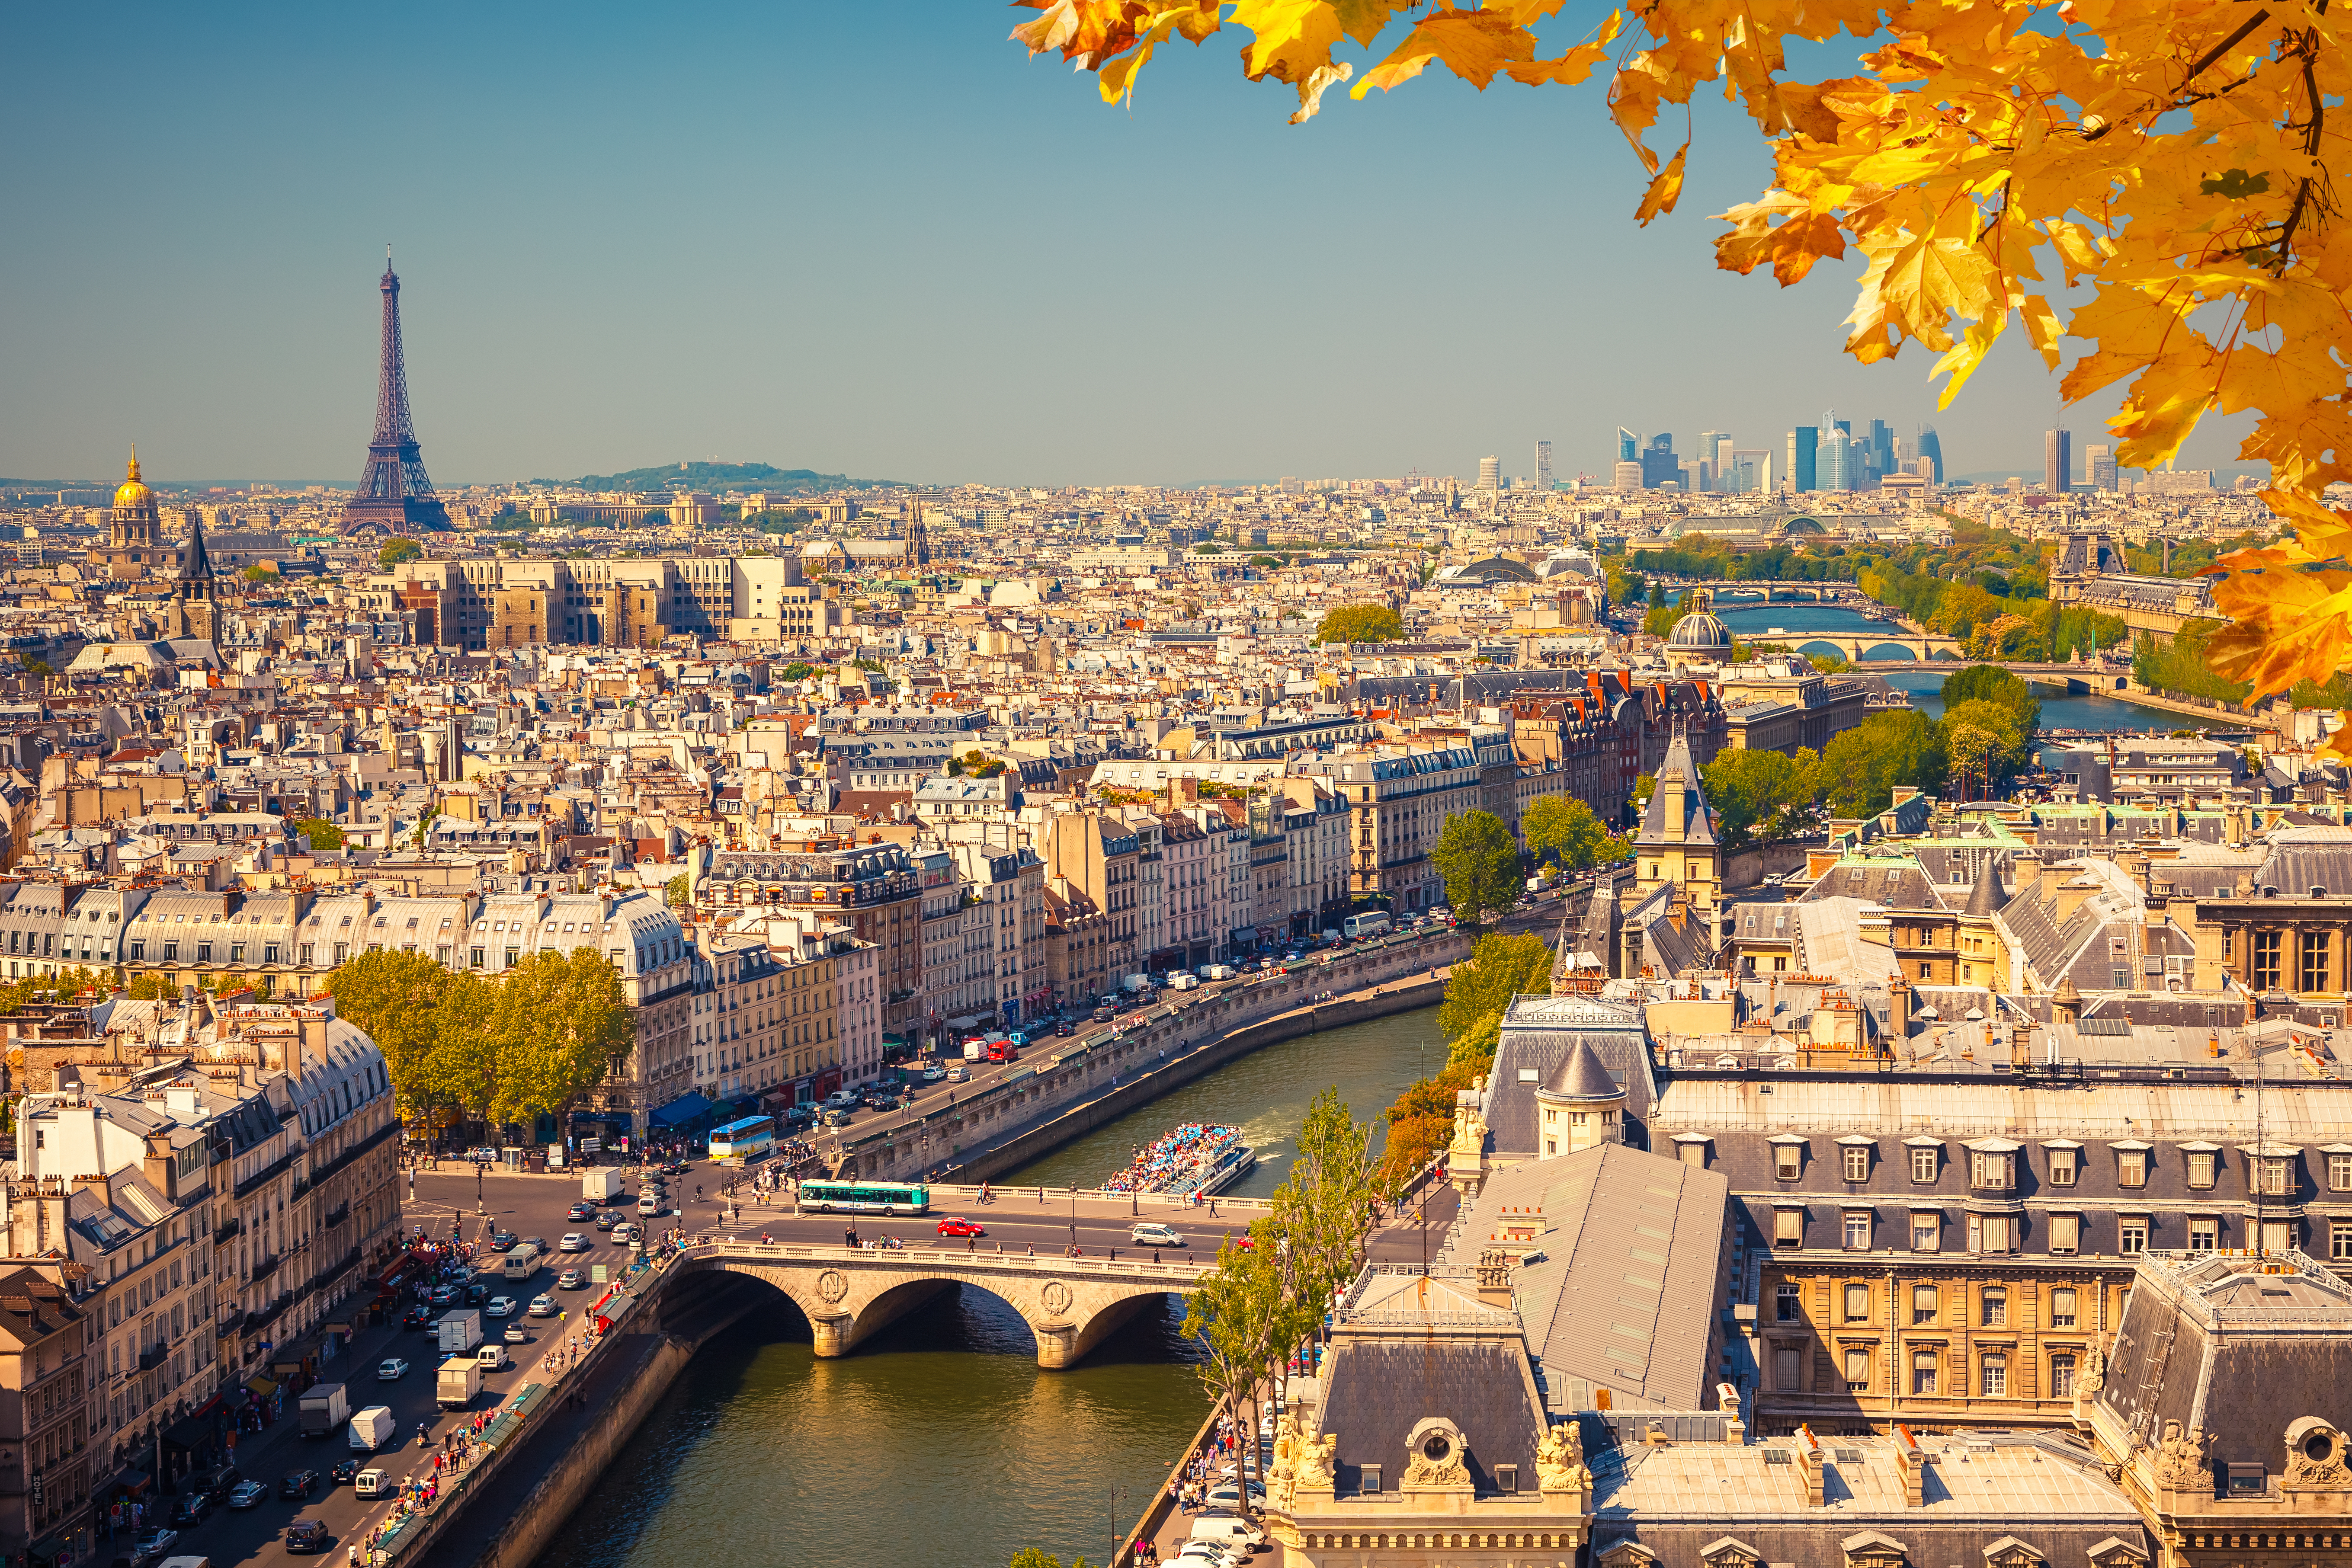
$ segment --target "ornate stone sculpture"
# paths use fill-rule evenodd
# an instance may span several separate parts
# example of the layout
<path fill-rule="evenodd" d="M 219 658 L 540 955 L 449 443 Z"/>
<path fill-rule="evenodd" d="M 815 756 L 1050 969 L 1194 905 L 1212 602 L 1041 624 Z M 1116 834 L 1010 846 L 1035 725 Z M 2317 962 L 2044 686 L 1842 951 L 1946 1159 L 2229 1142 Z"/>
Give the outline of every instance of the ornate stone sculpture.
<path fill-rule="evenodd" d="M 1536 1458 L 1539 1490 L 1547 1493 L 1580 1490 L 1590 1485 L 1590 1472 L 1585 1464 L 1580 1424 L 1572 1418 L 1549 1427 Z"/>
<path fill-rule="evenodd" d="M 1271 1466 L 1266 1476 L 1267 1505 L 1274 1510 L 1287 1511 L 1292 1506 L 1295 1497 L 1296 1468 L 1299 1446 L 1297 1423 L 1292 1416 L 1285 1414 L 1277 1423 Z"/>
<path fill-rule="evenodd" d="M 2346 1465 L 2347 1435 L 2316 1417 L 2304 1417 L 2288 1427 L 2285 1444 L 2286 1460 L 2283 1485 L 2298 1489 L 2352 1489 L 2352 1469 Z"/>
<path fill-rule="evenodd" d="M 1300 1419 L 1298 1442 L 1295 1451 L 1294 1472 L 1297 1490 L 1328 1499 L 1333 1495 L 1336 1483 L 1336 1436 L 1319 1435 L 1318 1418 L 1310 1411 Z"/>
<path fill-rule="evenodd" d="M 1408 1465 L 1401 1488 L 1406 1491 L 1466 1489 L 1472 1485 L 1458 1436 L 1443 1428 L 1418 1432 L 1409 1440 Z"/>
<path fill-rule="evenodd" d="M 2105 1354 L 2102 1344 L 2095 1342 L 2085 1353 L 2084 1364 L 2075 1384 L 2075 1393 L 2078 1400 L 2085 1401 L 2103 1387 Z"/>
<path fill-rule="evenodd" d="M 2162 1487 L 2182 1490 L 2211 1490 L 2211 1473 L 2204 1452 L 2210 1437 L 2202 1429 L 2189 1433 L 2179 1421 L 2167 1421 L 2164 1439 L 2151 1450 L 2156 1479 Z"/>

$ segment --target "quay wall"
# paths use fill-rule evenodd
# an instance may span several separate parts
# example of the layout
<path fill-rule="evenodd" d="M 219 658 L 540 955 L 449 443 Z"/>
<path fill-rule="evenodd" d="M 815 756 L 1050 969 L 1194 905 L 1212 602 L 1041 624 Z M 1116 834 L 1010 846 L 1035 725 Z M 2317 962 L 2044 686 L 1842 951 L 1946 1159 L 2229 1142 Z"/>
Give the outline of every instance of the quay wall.
<path fill-rule="evenodd" d="M 840 1176 L 904 1181 L 939 1173 L 940 1179 L 977 1182 L 1031 1160 L 1250 1050 L 1302 1034 L 1387 1015 L 1442 1000 L 1443 977 L 1424 981 L 1420 977 L 1468 957 L 1471 936 L 1451 929 L 1301 963 L 1294 971 L 1176 1005 L 1156 1000 L 1142 1010 L 1144 1021 L 1080 1040 L 1049 1037 L 1032 1044 L 1021 1070 L 956 1103 L 928 1113 L 918 1122 L 887 1124 L 844 1144 L 833 1166 Z M 1316 1000 L 1325 990 L 1340 993 L 1333 1001 Z"/>

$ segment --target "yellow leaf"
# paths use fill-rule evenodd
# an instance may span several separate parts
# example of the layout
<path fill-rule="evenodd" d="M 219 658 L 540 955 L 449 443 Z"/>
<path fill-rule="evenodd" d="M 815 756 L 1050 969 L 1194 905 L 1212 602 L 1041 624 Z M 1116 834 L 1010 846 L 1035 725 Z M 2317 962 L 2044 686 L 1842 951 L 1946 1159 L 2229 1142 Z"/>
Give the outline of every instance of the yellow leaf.
<path fill-rule="evenodd" d="M 1671 158 L 1663 171 L 1652 180 L 1636 214 L 1637 225 L 1644 226 L 1656 216 L 1672 212 L 1678 199 L 1683 183 L 1685 162 L 1689 145 L 1686 141 Z"/>
<path fill-rule="evenodd" d="M 1227 20 L 1252 32 L 1252 40 L 1243 50 L 1244 74 L 1254 81 L 1268 76 L 1293 84 L 1302 83 L 1330 64 L 1331 50 L 1343 36 L 1339 16 L 1328 0 L 1236 0 Z"/>
<path fill-rule="evenodd" d="M 1931 369 L 1930 375 L 1948 374 L 1952 377 L 1938 398 L 1938 409 L 1948 408 L 2007 326 L 2008 314 L 2004 311 L 1971 324 L 1958 343 L 1945 352 Z"/>
<path fill-rule="evenodd" d="M 1502 11 L 1458 10 L 1447 5 L 1431 13 L 1350 91 L 1360 100 L 1374 87 L 1386 91 L 1417 76 L 1433 58 L 1482 90 L 1507 63 L 1532 59 L 1534 37 Z"/>
<path fill-rule="evenodd" d="M 1608 48 L 1604 40 L 1577 45 L 1557 58 L 1507 63 L 1504 72 L 1517 81 L 1530 85 L 1579 85 L 1588 78 L 1593 68 L 1607 57 Z"/>
<path fill-rule="evenodd" d="M 2027 295 L 2020 301 L 2019 309 L 2031 340 L 2042 356 L 2049 370 L 2055 371 L 2060 363 L 2059 340 L 2063 330 L 2046 298 L 2037 295 Z"/>
<path fill-rule="evenodd" d="M 1301 106 L 1290 118 L 1290 123 L 1298 124 L 1314 116 L 1318 111 L 1320 97 L 1328 87 L 1347 80 L 1352 73 L 1352 64 L 1343 61 L 1318 68 L 1298 85 Z"/>

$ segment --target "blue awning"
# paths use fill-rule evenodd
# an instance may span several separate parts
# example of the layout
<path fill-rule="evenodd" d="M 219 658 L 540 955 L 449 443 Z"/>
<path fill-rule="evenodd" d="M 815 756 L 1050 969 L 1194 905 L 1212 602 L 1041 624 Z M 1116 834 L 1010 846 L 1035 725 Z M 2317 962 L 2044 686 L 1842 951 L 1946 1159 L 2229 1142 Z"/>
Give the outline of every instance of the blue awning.
<path fill-rule="evenodd" d="M 711 1107 L 711 1102 L 697 1091 L 689 1092 L 651 1113 L 649 1121 L 656 1125 L 675 1125 L 690 1121 L 707 1113 Z"/>

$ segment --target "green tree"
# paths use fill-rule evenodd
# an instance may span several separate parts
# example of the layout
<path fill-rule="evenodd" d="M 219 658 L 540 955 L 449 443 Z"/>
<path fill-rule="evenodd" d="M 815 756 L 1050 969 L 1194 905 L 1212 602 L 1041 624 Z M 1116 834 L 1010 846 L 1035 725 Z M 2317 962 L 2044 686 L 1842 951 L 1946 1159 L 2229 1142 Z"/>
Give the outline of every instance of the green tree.
<path fill-rule="evenodd" d="M 384 1057 L 396 1099 L 413 1115 L 424 1115 L 435 1101 L 446 1102 L 452 1097 L 434 1072 L 434 1059 L 440 1037 L 440 1001 L 450 982 L 450 972 L 427 956 L 396 951 L 372 951 L 352 957 L 330 973 L 321 988 L 335 998 L 337 1014 L 367 1033 Z"/>
<path fill-rule="evenodd" d="M 1294 1306 L 1315 1312 L 1357 1276 L 1364 1260 L 1364 1244 L 1378 1200 L 1382 1197 L 1378 1169 L 1369 1152 L 1373 1124 L 1355 1123 L 1335 1086 L 1316 1096 L 1302 1124 L 1288 1174 L 1272 1199 L 1288 1294 Z M 1292 1324 L 1294 1338 L 1303 1338 L 1317 1326 L 1313 1318 Z"/>
<path fill-rule="evenodd" d="M 1645 612 L 1642 625 L 1643 632 L 1652 636 L 1664 637 L 1669 635 L 1673 627 L 1687 612 L 1679 605 L 1669 605 L 1661 601 L 1659 589 L 1653 585 L 1653 601 Z"/>
<path fill-rule="evenodd" d="M 257 584 L 276 580 L 279 575 L 277 567 L 268 563 L 257 563 L 246 569 L 241 575 L 246 581 L 252 584 Z"/>
<path fill-rule="evenodd" d="M 316 818 L 305 818 L 294 823 L 295 831 L 307 839 L 312 850 L 331 850 L 342 848 L 345 841 L 341 830 L 331 821 Z"/>
<path fill-rule="evenodd" d="M 2007 611 L 2006 602 L 1973 581 L 1952 584 L 1939 598 L 1936 610 L 1927 622 L 1930 630 L 1958 638 L 1966 638 L 1980 625 L 1997 619 Z"/>
<path fill-rule="evenodd" d="M 1450 1040 L 1469 1034 L 1486 1016 L 1503 1013 L 1516 996 L 1550 994 L 1554 955 L 1541 935 L 1515 935 L 1491 931 L 1479 937 L 1469 958 L 1452 967 L 1437 1020 L 1438 1028 Z"/>
<path fill-rule="evenodd" d="M 1963 702 L 1980 699 L 1992 702 L 2010 712 L 2015 730 L 2024 738 L 2037 733 L 2041 706 L 2027 683 L 2010 672 L 1993 664 L 1977 664 L 1948 675 L 1939 692 L 1947 711 Z"/>
<path fill-rule="evenodd" d="M 689 878 L 682 873 L 667 880 L 664 886 L 665 901 L 669 907 L 676 909 L 690 908 Z"/>
<path fill-rule="evenodd" d="M 1244 1407 L 1265 1375 L 1278 1347 L 1286 1347 L 1302 1329 L 1302 1303 L 1285 1288 L 1278 1228 L 1271 1216 L 1258 1218 L 1249 1226 L 1250 1248 L 1237 1247 L 1229 1237 L 1219 1249 L 1214 1266 L 1201 1277 L 1188 1302 L 1181 1332 L 1199 1342 L 1203 1354 L 1195 1369 L 1216 1408 L 1233 1419 L 1237 1429 L 1255 1430 L 1255 1423 L 1245 1418 Z"/>
<path fill-rule="evenodd" d="M 795 661 L 784 666 L 782 675 L 785 681 L 797 682 L 807 678 L 816 673 L 815 667 L 804 662 Z"/>
<path fill-rule="evenodd" d="M 1475 927 L 1488 912 L 1510 908 L 1524 889 L 1519 848 L 1501 819 L 1489 811 L 1476 810 L 1447 819 L 1430 860 L 1445 883 L 1448 902 L 1459 919 Z"/>
<path fill-rule="evenodd" d="M 395 538 L 387 540 L 380 549 L 378 554 L 379 570 L 386 570 L 402 562 L 420 558 L 424 553 L 421 546 L 412 539 L 402 538 Z"/>
<path fill-rule="evenodd" d="M 1978 697 L 1963 701 L 1948 709 L 1939 726 L 1949 774 L 1965 780 L 1974 780 L 1989 799 L 1998 786 L 2027 763 L 2031 748 L 2011 708 L 1997 701 Z"/>
<path fill-rule="evenodd" d="M 1314 641 L 1318 643 L 1373 643 L 1398 639 L 1404 633 L 1402 620 L 1395 611 L 1383 604 L 1367 603 L 1337 607 L 1327 612 L 1318 625 Z"/>
<path fill-rule="evenodd" d="M 1586 802 L 1573 796 L 1544 796 L 1532 802 L 1522 816 L 1521 831 L 1530 855 L 1571 872 L 1579 872 L 1622 858 L 1628 850 L 1627 841 L 1602 823 Z"/>
<path fill-rule="evenodd" d="M 1820 771 L 1829 810 L 1833 817 L 1851 819 L 1867 817 L 1888 809 L 1895 786 L 1910 785 L 1931 796 L 1941 789 L 1945 776 L 1945 755 L 1934 725 L 1923 713 L 1909 710 L 1874 714 L 1861 724 L 1832 737 L 1822 753 Z"/>
<path fill-rule="evenodd" d="M 1811 826 L 1818 800 L 1818 758 L 1808 749 L 1794 758 L 1776 750 L 1726 749 L 1701 768 L 1704 794 L 1717 812 L 1723 842 L 1728 848 L 1738 848 L 1757 838 L 1776 839 L 1790 836 Z"/>

